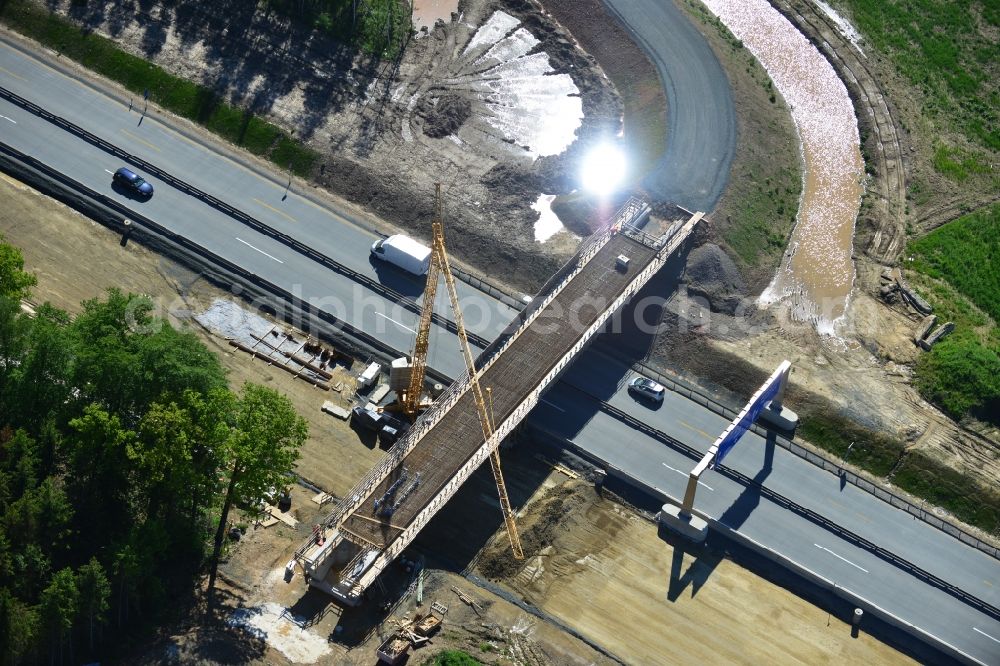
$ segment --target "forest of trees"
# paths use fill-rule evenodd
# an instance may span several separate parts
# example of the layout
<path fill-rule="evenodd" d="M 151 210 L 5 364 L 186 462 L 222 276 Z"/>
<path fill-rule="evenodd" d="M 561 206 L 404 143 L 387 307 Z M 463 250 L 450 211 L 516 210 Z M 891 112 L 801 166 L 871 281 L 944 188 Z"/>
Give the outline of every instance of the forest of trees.
<path fill-rule="evenodd" d="M 0 663 L 79 663 L 103 657 L 154 626 L 171 600 L 197 595 L 203 574 L 214 576 L 229 508 L 237 505 L 253 511 L 264 495 L 285 482 L 306 436 L 306 425 L 287 398 L 270 389 L 248 383 L 235 393 L 228 388 L 222 365 L 192 333 L 179 331 L 151 316 L 152 304 L 147 298 L 110 289 L 105 298 L 87 301 L 76 318 L 47 304 L 30 317 L 19 306 L 36 282 L 25 270 L 20 252 L 0 239 Z"/>

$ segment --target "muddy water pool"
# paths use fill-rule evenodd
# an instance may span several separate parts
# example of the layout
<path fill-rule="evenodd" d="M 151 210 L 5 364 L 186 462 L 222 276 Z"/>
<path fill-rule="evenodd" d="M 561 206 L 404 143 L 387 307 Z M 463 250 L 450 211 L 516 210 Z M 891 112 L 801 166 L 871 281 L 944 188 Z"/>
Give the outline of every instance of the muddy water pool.
<path fill-rule="evenodd" d="M 458 12 L 458 0 L 414 0 L 413 5 L 412 18 L 415 29 L 419 31 L 423 26 L 432 29 L 438 19 L 442 20 L 446 23 L 450 22 L 452 12 Z"/>
<path fill-rule="evenodd" d="M 863 188 L 864 167 L 860 151 L 857 121 L 847 90 L 831 65 L 803 35 L 765 0 L 704 0 L 705 4 L 754 55 L 768 72 L 776 87 L 788 104 L 800 139 L 803 164 L 803 190 L 797 219 L 788 248 L 775 278 L 759 299 L 762 305 L 786 304 L 793 318 L 812 322 L 820 332 L 833 333 L 835 321 L 845 313 L 855 274 L 852 258 L 853 234 Z"/>

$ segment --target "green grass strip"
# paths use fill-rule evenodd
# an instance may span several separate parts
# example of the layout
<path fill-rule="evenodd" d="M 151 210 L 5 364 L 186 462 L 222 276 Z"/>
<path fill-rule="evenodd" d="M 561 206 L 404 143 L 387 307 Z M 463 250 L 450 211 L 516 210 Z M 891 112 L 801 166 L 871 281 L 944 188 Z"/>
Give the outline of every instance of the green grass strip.
<path fill-rule="evenodd" d="M 947 510 L 964 522 L 994 534 L 1000 534 L 1000 493 L 976 486 L 958 472 L 918 452 L 910 452 L 893 477 L 894 484 L 910 493 L 923 498 Z"/>
<path fill-rule="evenodd" d="M 161 68 L 118 48 L 111 40 L 82 30 L 67 20 L 25 0 L 0 0 L 0 21 L 9 28 L 35 40 L 103 76 L 119 83 L 138 96 L 148 91 L 150 100 L 171 112 L 200 124 L 224 139 L 246 149 L 253 154 L 269 159 L 282 169 L 290 168 L 298 176 L 309 177 L 320 155 L 296 141 L 278 127 L 243 109 L 229 105 L 210 89 L 172 75 Z"/>
<path fill-rule="evenodd" d="M 971 481 L 968 477 L 916 451 L 906 453 L 902 442 L 886 435 L 868 430 L 839 415 L 814 414 L 801 419 L 797 435 L 841 458 L 847 455 L 847 448 L 854 442 L 847 461 L 883 479 L 899 464 L 891 480 L 895 485 L 913 495 L 945 509 L 963 522 L 993 534 L 1000 534 L 1000 494 Z"/>
<path fill-rule="evenodd" d="M 939 406 L 957 420 L 969 415 L 994 423 L 1000 422 L 1000 331 L 996 324 L 1000 319 L 1000 205 L 995 205 L 958 219 L 909 244 L 906 249 L 904 266 L 912 271 L 911 282 L 933 305 L 940 321 L 952 321 L 956 326 L 955 332 L 918 358 L 915 370 L 915 384 L 925 398 Z"/>
<path fill-rule="evenodd" d="M 880 477 L 885 477 L 892 469 L 903 453 L 905 448 L 903 443 L 883 434 L 874 432 L 838 415 L 815 414 L 807 416 L 803 416 L 796 434 L 842 459 L 846 454 L 850 463 Z M 852 450 L 847 454 L 849 446 Z"/>
<path fill-rule="evenodd" d="M 956 127 L 970 142 L 990 151 L 1000 150 L 1000 129 L 996 103 L 1000 81 L 995 74 L 995 65 L 1000 55 L 995 35 L 1000 27 L 1000 5 L 992 1 L 966 0 L 843 0 L 856 26 L 873 45 L 892 60 L 901 74 L 922 94 L 920 102 L 925 114 L 938 117 L 938 122 Z"/>
<path fill-rule="evenodd" d="M 913 258 L 905 267 L 948 282 L 996 321 L 1000 321 L 1000 204 L 968 215 L 939 228 L 920 239 L 909 244 L 906 255 Z"/>

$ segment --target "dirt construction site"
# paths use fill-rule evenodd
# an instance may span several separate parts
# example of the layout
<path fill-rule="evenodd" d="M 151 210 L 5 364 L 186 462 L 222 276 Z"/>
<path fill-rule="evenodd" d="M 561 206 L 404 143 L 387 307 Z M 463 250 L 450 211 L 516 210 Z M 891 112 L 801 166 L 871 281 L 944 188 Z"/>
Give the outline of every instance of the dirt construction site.
<path fill-rule="evenodd" d="M 39 276 L 36 298 L 77 313 L 80 302 L 114 286 L 152 297 L 160 315 L 196 333 L 222 359 L 234 386 L 251 380 L 287 393 L 311 427 L 297 468 L 311 485 L 292 488 L 292 509 L 280 519 L 249 526 L 242 540 L 232 543 L 221 573 L 229 616 L 215 626 L 180 621 L 166 637 L 134 657 L 140 663 L 372 664 L 376 647 L 403 622 L 437 601 L 448 607 L 442 629 L 412 656 L 413 664 L 448 647 L 462 648 L 486 664 L 552 664 L 651 663 L 670 653 L 673 664 L 716 659 L 720 643 L 729 644 L 726 662 L 832 663 L 836 662 L 903 663 L 906 658 L 864 632 L 852 639 L 847 611 L 831 615 L 775 582 L 765 580 L 729 560 L 723 552 L 684 552 L 659 536 L 651 518 L 621 502 L 596 493 L 583 468 L 575 470 L 555 453 L 525 440 L 504 454 L 509 493 L 519 512 L 528 557 L 522 566 L 512 566 L 491 474 L 480 469 L 413 545 L 412 559 L 427 557 L 422 586 L 423 606 L 417 608 L 414 576 L 401 566 L 389 571 L 373 602 L 344 612 L 297 577 L 285 582 L 285 565 L 292 552 L 331 507 L 314 502 L 318 490 L 340 496 L 381 457 L 382 451 L 343 422 L 321 411 L 324 402 L 341 399 L 235 348 L 197 323 L 193 316 L 208 310 L 217 299 L 234 299 L 198 275 L 132 242 L 122 249 L 117 236 L 96 223 L 7 177 L 0 178 L 0 224 L 8 241 L 24 249 L 26 265 Z M 349 383 L 363 365 L 363 359 L 350 369 L 340 364 L 332 381 Z M 70 260 L 85 245 L 92 261 Z"/>
<path fill-rule="evenodd" d="M 82 9 L 65 0 L 54 8 L 130 51 L 184 77 L 210 85 L 236 103 L 245 104 L 302 137 L 323 155 L 312 182 L 365 225 L 387 233 L 401 229 L 427 238 L 433 210 L 433 182 L 443 182 L 450 229 L 449 250 L 471 270 L 530 294 L 569 256 L 595 221 L 593 208 L 577 201 L 559 206 L 559 232 L 539 243 L 533 229 L 542 199 L 568 194 L 577 186 L 572 166 L 593 138 L 619 134 L 640 154 L 662 139 L 662 87 L 647 57 L 622 30 L 603 30 L 612 19 L 599 1 L 581 0 L 570 8 L 555 0 L 539 5 L 529 0 L 462 0 L 456 20 L 419 31 L 398 61 L 383 64 L 348 55 L 336 43 L 298 34 L 273 15 L 254 11 L 251 5 L 181 12 L 157 3 L 138 13 L 114 3 L 89 3 Z M 724 241 L 727 221 L 750 194 L 746 184 L 799 153 L 786 105 L 767 103 L 766 87 L 715 20 L 696 2 L 678 3 L 712 47 L 731 85 L 739 130 L 729 190 L 705 224 L 667 318 L 666 333 L 641 352 L 659 367 L 725 395 L 761 381 L 782 358 L 794 361 L 796 398 L 811 413 L 839 415 L 894 437 L 990 488 L 1000 472 L 996 429 L 979 423 L 956 423 L 922 399 L 912 384 L 911 368 L 920 351 L 909 341 L 921 318 L 905 305 L 889 307 L 877 300 L 882 266 L 900 247 L 906 199 L 900 176 L 914 166 L 875 81 L 889 78 L 882 63 L 860 62 L 848 41 L 818 9 L 800 0 L 776 3 L 786 15 L 804 17 L 799 23 L 851 83 L 859 120 L 868 136 L 885 135 L 885 145 L 870 146 L 875 174 L 869 181 L 871 206 L 859 217 L 854 288 L 836 337 L 823 334 L 779 309 L 759 309 L 755 300 L 775 269 L 733 264 Z M 940 210 L 918 212 L 930 227 L 963 202 L 950 202 Z M 214 25 L 227 25 L 226 40 L 208 39 Z M 219 142 L 195 127 L 208 144 Z M 304 56 L 290 45 L 307 44 Z"/>
<path fill-rule="evenodd" d="M 527 558 L 512 560 L 490 470 L 477 471 L 356 609 L 344 609 L 285 570 L 292 553 L 331 509 L 384 455 L 376 438 L 340 418 L 358 403 L 356 380 L 369 361 L 361 351 L 328 347 L 305 359 L 306 336 L 268 317 L 204 276 L 132 241 L 123 247 L 113 232 L 12 179 L 0 174 L 0 232 L 25 255 L 26 269 L 39 276 L 33 299 L 77 313 L 81 302 L 114 287 L 151 296 L 157 314 L 196 334 L 222 361 L 234 388 L 249 380 L 287 393 L 311 432 L 301 452 L 290 509 L 258 523 L 237 517 L 243 533 L 230 543 L 220 574 L 225 606 L 213 624 L 179 619 L 155 644 L 136 650 L 134 663 L 373 664 L 378 645 L 436 604 L 446 608 L 441 628 L 410 654 L 417 665 L 446 649 L 463 649 L 484 664 L 909 663 L 892 645 L 898 636 L 852 632 L 847 606 L 828 598 L 805 598 L 796 579 L 759 576 L 750 555 L 714 542 L 696 549 L 660 532 L 642 502 L 595 488 L 592 468 L 525 433 L 501 455 Z M 662 124 L 662 90 L 650 63 L 622 30 L 602 32 L 599 1 L 551 1 L 552 15 L 530 0 L 461 0 L 456 21 L 420 32 L 396 63 L 364 62 L 319 39 L 303 40 L 305 55 L 290 56 L 297 34 L 255 11 L 252 3 L 212 3 L 182 18 L 166 3 L 143 3 L 140 10 L 98 1 L 79 5 L 66 0 L 51 7 L 176 74 L 212 85 L 302 137 L 323 154 L 312 183 L 295 181 L 377 231 L 429 236 L 434 182 L 445 182 L 450 248 L 470 271 L 530 294 L 572 254 L 596 218 L 588 205 L 574 206 L 546 243 L 537 240 L 538 196 L 569 195 L 575 186 L 570 167 L 588 138 L 617 134 L 640 98 L 639 117 Z M 696 381 L 729 401 L 733 388 L 757 383 L 784 357 L 794 361 L 795 401 L 890 431 L 986 484 L 1000 476 L 995 433 L 958 425 L 923 402 L 909 381 L 915 313 L 876 300 L 881 266 L 859 252 L 855 287 L 840 337 L 821 336 L 810 326 L 749 305 L 767 279 L 729 259 L 719 232 L 735 204 L 729 194 L 688 259 L 682 287 L 664 311 L 669 332 L 638 353 L 666 373 Z M 698 23 L 733 82 L 740 136 L 732 173 L 752 173 L 773 154 L 797 154 L 797 147 L 771 135 L 753 149 L 759 128 L 787 124 L 786 107 L 763 104 L 767 94 L 712 24 Z M 896 204 L 884 230 L 860 232 L 892 239 L 903 219 Z M 881 192 L 899 157 L 892 150 L 879 164 Z M 223 11 L 231 39 L 208 44 Z M 232 149 L 193 125 L 186 130 L 222 150 Z M 494 79 L 514 73 L 522 89 L 497 87 Z M 829 49 L 841 47 L 836 34 L 824 35 Z"/>

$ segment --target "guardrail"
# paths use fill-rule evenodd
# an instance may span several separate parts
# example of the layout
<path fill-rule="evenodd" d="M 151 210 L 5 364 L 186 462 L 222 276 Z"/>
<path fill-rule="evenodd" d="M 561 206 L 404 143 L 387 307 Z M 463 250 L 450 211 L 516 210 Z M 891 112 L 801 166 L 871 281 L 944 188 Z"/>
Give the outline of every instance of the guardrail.
<path fill-rule="evenodd" d="M 378 352 L 390 355 L 401 353 L 380 340 L 347 322 L 337 318 L 265 279 L 217 255 L 192 241 L 125 207 L 115 200 L 92 190 L 40 161 L 0 141 L 0 153 L 25 165 L 53 181 L 60 183 L 81 195 L 133 222 L 133 226 L 139 234 L 152 233 L 220 268 L 246 282 L 264 290 L 282 300 L 290 303 L 299 310 L 332 325 L 337 330 L 342 331 Z"/>
<path fill-rule="evenodd" d="M 520 424 L 537 404 L 545 390 L 568 366 L 622 305 L 633 297 L 661 267 L 686 238 L 697 221 L 690 221 L 684 237 L 674 240 L 683 227 L 678 226 L 662 238 L 659 247 L 660 251 L 624 288 L 560 358 L 551 360 L 542 379 L 501 422 L 488 440 L 465 460 L 463 464 L 428 504 L 414 518 L 402 533 L 398 535 L 372 563 L 369 570 L 356 583 L 353 593 L 358 593 L 372 583 L 386 565 L 394 559 L 469 477 L 500 444 L 502 440 Z M 558 296 L 564 287 L 577 275 L 616 232 L 622 231 L 622 223 L 611 224 L 608 233 L 602 233 L 598 242 L 583 251 L 576 262 L 571 262 L 575 267 L 560 284 L 559 288 L 551 292 L 544 300 L 546 304 Z M 614 219 L 627 223 L 649 208 L 637 200 L 630 200 Z M 542 310 L 536 310 L 507 342 L 483 367 L 483 373 L 499 358 L 501 352 L 527 329 Z M 634 202 L 641 205 L 628 205 Z"/>
<path fill-rule="evenodd" d="M 612 236 L 616 229 L 649 207 L 637 199 L 630 199 L 616 215 L 606 229 L 593 235 L 581 244 L 574 256 L 546 282 L 539 294 L 511 323 L 504 332 L 480 354 L 476 361 L 477 370 L 481 373 L 492 364 L 535 319 Z M 336 528 L 345 517 L 363 503 L 370 491 L 389 475 L 413 449 L 419 441 L 447 412 L 467 390 L 471 382 L 467 371 L 436 400 L 434 405 L 386 454 L 344 497 L 322 523 L 328 528 Z M 295 552 L 295 557 L 313 562 L 324 553 L 325 548 L 316 548 L 313 558 L 307 554 L 314 546 L 314 540 L 308 538 Z"/>
<path fill-rule="evenodd" d="M 715 470 L 746 487 L 752 488 L 766 498 L 835 534 L 839 537 L 914 575 L 927 583 L 972 606 L 996 620 L 1000 620 L 1000 609 L 957 587 L 851 531 L 841 526 L 808 508 L 800 505 L 736 470 L 723 465 L 717 465 Z M 699 460 L 704 455 L 692 447 L 606 403 L 600 403 L 600 410 L 653 438 L 666 444 L 694 460 Z"/>
<path fill-rule="evenodd" d="M 892 625 L 935 647 L 952 658 L 968 663 L 983 664 L 950 643 L 918 627 L 867 599 L 815 572 L 804 565 L 762 544 L 742 533 L 705 516 L 701 516 L 720 533 L 766 558 L 795 572 L 821 589 L 827 589 L 833 594 L 852 603 L 856 607 L 862 608 Z"/>
<path fill-rule="evenodd" d="M 399 305 L 417 314 L 421 313 L 421 306 L 415 301 L 369 277 L 355 271 L 328 256 L 313 249 L 292 237 L 277 230 L 236 208 L 190 185 L 151 163 L 130 154 L 111 143 L 21 97 L 6 88 L 0 87 L 0 97 L 7 100 L 111 154 L 132 164 L 166 182 L 176 189 L 196 198 L 251 228 L 278 241 L 306 257 L 338 273 L 347 277 Z M 453 321 L 433 312 L 431 321 L 453 333 L 457 333 L 457 326 Z M 490 341 L 474 333 L 468 333 L 469 341 L 481 348 L 487 347 Z"/>
<path fill-rule="evenodd" d="M 819 454 L 779 434 L 775 439 L 777 445 L 824 470 L 844 477 L 846 481 L 894 507 L 905 511 L 912 516 L 946 533 L 967 545 L 1000 560 L 1000 548 L 950 522 L 939 517 L 919 504 L 844 468 L 843 464 Z M 632 369 L 654 379 L 671 390 L 727 419 L 733 419 L 738 412 L 699 391 L 694 387 L 666 376 L 642 362 L 625 361 L 631 364 Z M 754 423 L 750 429 L 759 436 L 766 438 L 770 431 Z M 599 351 L 615 357 L 623 358 L 612 349 L 603 348 Z"/>
<path fill-rule="evenodd" d="M 525 309 L 527 302 L 515 292 L 510 291 L 503 288 L 469 272 L 455 265 L 450 266 L 451 271 L 455 277 L 475 288 L 502 302 L 512 308 L 519 311 Z"/>

